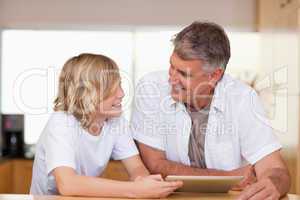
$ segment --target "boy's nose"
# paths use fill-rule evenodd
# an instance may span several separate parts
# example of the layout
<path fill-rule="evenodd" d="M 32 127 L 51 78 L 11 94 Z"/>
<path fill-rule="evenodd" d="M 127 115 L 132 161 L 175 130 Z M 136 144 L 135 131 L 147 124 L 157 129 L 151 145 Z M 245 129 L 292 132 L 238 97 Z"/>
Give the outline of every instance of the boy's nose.
<path fill-rule="evenodd" d="M 126 95 L 125 94 L 122 88 L 120 87 L 118 94 L 119 99 L 120 98 L 122 98 Z"/>

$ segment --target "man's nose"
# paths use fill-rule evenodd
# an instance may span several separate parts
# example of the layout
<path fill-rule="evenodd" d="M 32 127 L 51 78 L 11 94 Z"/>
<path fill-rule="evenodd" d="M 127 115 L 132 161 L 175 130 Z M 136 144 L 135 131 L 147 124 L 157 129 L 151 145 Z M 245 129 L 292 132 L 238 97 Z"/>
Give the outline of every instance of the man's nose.
<path fill-rule="evenodd" d="M 177 84 L 179 81 L 177 74 L 173 69 L 173 71 L 171 70 L 169 74 L 169 82 L 172 84 Z"/>

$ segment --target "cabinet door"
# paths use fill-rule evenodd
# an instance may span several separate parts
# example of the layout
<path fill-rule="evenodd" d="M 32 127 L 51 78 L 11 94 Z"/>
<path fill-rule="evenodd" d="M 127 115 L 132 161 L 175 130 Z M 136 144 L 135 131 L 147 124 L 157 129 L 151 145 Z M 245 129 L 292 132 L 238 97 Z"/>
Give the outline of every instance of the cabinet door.
<path fill-rule="evenodd" d="M 11 193 L 12 191 L 13 185 L 12 174 L 12 162 L 10 161 L 4 161 L 0 163 L 0 193 Z"/>
<path fill-rule="evenodd" d="M 13 193 L 20 194 L 28 194 L 30 189 L 31 182 L 32 172 L 33 161 L 29 160 L 14 160 L 13 163 L 14 173 L 13 177 L 14 181 L 14 184 Z"/>
<path fill-rule="evenodd" d="M 291 192 L 296 192 L 296 188 L 298 179 L 297 175 L 297 149 L 299 146 L 299 111 L 294 109 L 299 107 L 299 95 L 297 95 L 299 90 L 299 38 L 299 0 L 258 0 L 258 19 L 259 25 L 258 29 L 261 33 L 262 55 L 262 66 L 268 70 L 266 76 L 271 79 L 272 94 L 274 98 L 274 114 L 271 120 L 272 128 L 277 135 L 283 147 L 282 154 L 286 161 L 292 177 L 292 183 Z"/>
<path fill-rule="evenodd" d="M 258 0 L 257 3 L 257 23 L 258 27 L 257 28 L 259 32 L 263 31 L 264 32 L 268 31 L 270 32 L 274 32 L 274 30 L 295 30 L 298 28 L 298 24 L 295 24 L 295 18 L 294 18 L 300 5 L 299 0 Z"/>
<path fill-rule="evenodd" d="M 274 29 L 278 20 L 277 14 L 279 13 L 280 9 L 280 1 L 282 0 L 258 0 L 257 3 L 257 22 L 258 28 L 257 26 L 258 31 L 269 31 Z"/>

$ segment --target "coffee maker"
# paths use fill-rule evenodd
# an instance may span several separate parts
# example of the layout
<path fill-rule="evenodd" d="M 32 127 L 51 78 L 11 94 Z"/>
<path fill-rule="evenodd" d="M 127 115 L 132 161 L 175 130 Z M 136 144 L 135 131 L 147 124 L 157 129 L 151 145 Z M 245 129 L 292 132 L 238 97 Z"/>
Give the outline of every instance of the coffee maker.
<path fill-rule="evenodd" d="M 1 117 L 1 142 L 2 156 L 19 157 L 23 157 L 24 155 L 24 115 L 20 114 L 2 114 Z"/>

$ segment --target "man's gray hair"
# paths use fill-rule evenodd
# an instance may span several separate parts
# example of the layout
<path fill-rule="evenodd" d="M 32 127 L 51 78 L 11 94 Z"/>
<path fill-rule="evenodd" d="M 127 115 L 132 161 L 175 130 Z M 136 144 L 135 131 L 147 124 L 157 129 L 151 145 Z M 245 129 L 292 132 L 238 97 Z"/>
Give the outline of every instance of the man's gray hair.
<path fill-rule="evenodd" d="M 228 38 L 223 28 L 215 23 L 194 21 L 191 25 L 186 27 L 181 31 L 175 35 L 175 39 L 173 39 L 174 48 L 174 52 L 181 58 L 185 60 L 192 60 L 199 59 L 204 62 L 204 66 L 209 72 L 218 67 L 220 67 L 225 70 L 229 60 L 230 56 L 230 43 Z"/>

